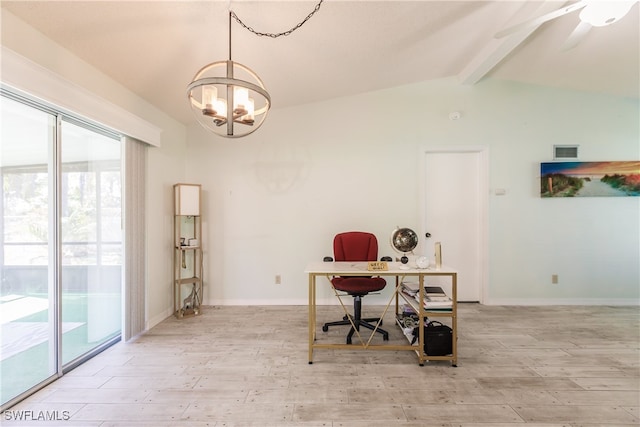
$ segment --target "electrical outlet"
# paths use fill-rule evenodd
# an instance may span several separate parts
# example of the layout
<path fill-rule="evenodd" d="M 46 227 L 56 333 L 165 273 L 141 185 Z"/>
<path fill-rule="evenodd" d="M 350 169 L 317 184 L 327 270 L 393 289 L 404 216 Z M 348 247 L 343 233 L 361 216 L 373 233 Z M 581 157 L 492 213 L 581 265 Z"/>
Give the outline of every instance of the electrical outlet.
<path fill-rule="evenodd" d="M 275 284 L 277 284 L 277 285 L 281 284 L 281 275 L 279 274 L 278 273 L 275 277 Z"/>
<path fill-rule="evenodd" d="M 553 284 L 558 284 L 558 276 L 557 274 L 553 274 L 551 278 L 552 285 Z"/>

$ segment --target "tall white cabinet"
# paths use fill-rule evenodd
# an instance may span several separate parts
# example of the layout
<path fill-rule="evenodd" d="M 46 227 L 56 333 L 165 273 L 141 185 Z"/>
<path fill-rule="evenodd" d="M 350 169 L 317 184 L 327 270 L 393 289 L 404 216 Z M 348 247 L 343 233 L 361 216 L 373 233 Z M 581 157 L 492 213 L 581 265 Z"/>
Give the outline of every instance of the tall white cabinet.
<path fill-rule="evenodd" d="M 174 184 L 174 255 L 173 259 L 174 275 L 173 281 L 174 293 L 174 313 L 177 319 L 200 314 L 203 294 L 203 263 L 202 240 L 201 191 L 201 184 Z"/>

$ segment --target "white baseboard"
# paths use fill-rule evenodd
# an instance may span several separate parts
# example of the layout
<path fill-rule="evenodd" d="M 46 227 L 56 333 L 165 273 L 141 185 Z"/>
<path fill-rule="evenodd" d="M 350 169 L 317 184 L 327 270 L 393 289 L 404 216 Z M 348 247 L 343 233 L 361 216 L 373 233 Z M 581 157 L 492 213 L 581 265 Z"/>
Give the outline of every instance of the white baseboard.
<path fill-rule="evenodd" d="M 556 305 L 579 306 L 640 306 L 640 299 L 636 298 L 489 298 L 484 301 L 484 305 L 527 306 L 551 306 Z"/>
<path fill-rule="evenodd" d="M 580 305 L 587 306 L 640 306 L 640 299 L 628 298 L 490 298 L 485 300 L 482 304 L 486 305 L 523 306 L 548 306 L 559 305 L 576 306 Z M 205 302 L 204 305 L 233 306 L 245 306 L 300 305 L 307 306 L 309 301 L 305 298 L 301 299 L 273 299 L 257 300 L 253 299 L 211 300 Z M 335 297 L 316 300 L 317 305 L 340 305 Z M 345 305 L 351 305 L 351 301 L 344 301 Z M 384 305 L 384 303 L 375 302 L 373 305 Z"/>
<path fill-rule="evenodd" d="M 203 302 L 203 305 L 220 306 L 278 306 L 276 305 L 285 306 L 295 306 L 299 305 L 306 306 L 308 305 L 308 299 L 304 298 L 303 299 L 297 298 L 295 299 L 271 299 L 259 300 L 253 299 L 249 300 L 243 299 L 219 300 L 215 299 Z M 330 298 L 316 299 L 316 305 L 341 305 L 334 296 Z M 345 305 L 352 306 L 352 300 L 350 299 L 342 301 Z M 370 305 L 385 305 L 378 302 L 374 303 Z"/>
<path fill-rule="evenodd" d="M 279 305 L 283 306 L 298 305 L 308 305 L 308 299 L 305 298 L 301 299 L 297 299 L 292 299 L 229 299 L 221 300 L 215 299 L 203 302 L 204 305 L 219 306 L 275 306 Z"/>
<path fill-rule="evenodd" d="M 174 314 L 172 308 L 168 308 L 165 312 L 153 317 L 153 318 L 147 320 L 145 327 L 145 331 L 149 330 L 166 319 L 170 316 Z"/>

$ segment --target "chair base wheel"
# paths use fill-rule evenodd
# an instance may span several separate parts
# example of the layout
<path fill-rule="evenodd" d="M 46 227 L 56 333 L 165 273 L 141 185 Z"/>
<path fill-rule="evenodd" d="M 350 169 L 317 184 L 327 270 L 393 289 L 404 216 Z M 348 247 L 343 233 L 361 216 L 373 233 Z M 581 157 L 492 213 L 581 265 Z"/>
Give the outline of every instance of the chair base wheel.
<path fill-rule="evenodd" d="M 329 331 L 328 330 L 328 326 L 327 325 L 323 325 L 322 327 L 322 331 L 325 332 Z"/>

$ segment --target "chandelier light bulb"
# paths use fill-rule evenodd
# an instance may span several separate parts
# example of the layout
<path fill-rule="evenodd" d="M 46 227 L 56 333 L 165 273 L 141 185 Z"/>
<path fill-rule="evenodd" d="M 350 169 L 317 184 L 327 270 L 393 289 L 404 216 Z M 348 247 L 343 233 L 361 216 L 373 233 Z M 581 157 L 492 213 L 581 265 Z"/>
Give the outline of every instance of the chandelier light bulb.
<path fill-rule="evenodd" d="M 227 103 L 225 99 L 216 99 L 214 106 L 214 108 L 218 113 L 220 115 L 223 117 L 226 117 L 227 105 Z"/>
<path fill-rule="evenodd" d="M 218 104 L 217 95 L 217 87 L 210 85 L 204 85 L 202 91 L 202 103 L 204 107 L 203 110 L 203 114 L 210 116 L 214 116 L 219 111 L 224 111 L 217 108 Z"/>
<path fill-rule="evenodd" d="M 246 107 L 247 113 L 243 118 L 243 121 L 249 123 L 253 123 L 254 121 L 255 103 L 253 98 L 248 98 Z"/>
<path fill-rule="evenodd" d="M 234 89 L 234 110 L 245 110 L 248 103 L 249 94 L 248 89 L 241 87 L 236 86 Z"/>

